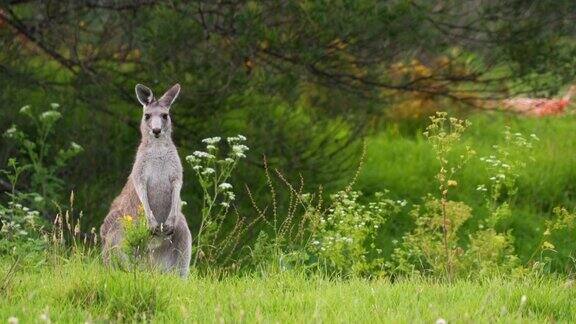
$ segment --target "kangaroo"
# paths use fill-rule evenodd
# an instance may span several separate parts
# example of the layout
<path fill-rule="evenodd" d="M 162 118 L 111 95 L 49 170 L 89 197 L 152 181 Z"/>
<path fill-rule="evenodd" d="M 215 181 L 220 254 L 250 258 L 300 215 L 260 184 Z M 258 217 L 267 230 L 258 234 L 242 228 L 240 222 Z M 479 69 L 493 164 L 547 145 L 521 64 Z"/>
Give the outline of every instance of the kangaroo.
<path fill-rule="evenodd" d="M 181 211 L 180 192 L 183 180 L 183 172 L 181 162 L 174 144 L 171 139 L 172 127 L 170 112 L 170 108 L 180 92 L 180 85 L 175 83 L 160 99 L 156 100 L 151 90 L 143 85 L 137 84 L 135 88 L 137 98 L 143 107 L 143 112 L 140 127 L 142 137 L 131 173 L 120 195 L 115 198 L 105 219 L 100 229 L 100 233 L 103 243 L 103 255 L 104 263 L 109 265 L 111 256 L 123 241 L 123 232 L 120 219 L 123 215 L 136 215 L 139 208 L 143 208 L 149 228 L 155 237 L 160 239 L 160 243 L 148 252 L 153 265 L 164 271 L 177 271 L 182 278 L 188 276 L 191 253 L 191 235 L 185 218 Z"/>

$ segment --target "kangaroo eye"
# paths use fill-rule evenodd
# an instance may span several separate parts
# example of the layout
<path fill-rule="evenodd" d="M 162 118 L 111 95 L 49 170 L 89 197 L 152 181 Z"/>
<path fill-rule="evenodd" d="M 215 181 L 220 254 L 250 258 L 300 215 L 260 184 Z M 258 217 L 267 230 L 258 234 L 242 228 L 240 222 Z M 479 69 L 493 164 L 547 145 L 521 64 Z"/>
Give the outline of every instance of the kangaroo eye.
<path fill-rule="evenodd" d="M 168 116 L 168 114 L 162 114 L 162 118 L 165 120 L 167 120 Z"/>
<path fill-rule="evenodd" d="M 150 119 L 151 115 L 149 114 L 145 114 L 145 119 L 148 120 Z"/>

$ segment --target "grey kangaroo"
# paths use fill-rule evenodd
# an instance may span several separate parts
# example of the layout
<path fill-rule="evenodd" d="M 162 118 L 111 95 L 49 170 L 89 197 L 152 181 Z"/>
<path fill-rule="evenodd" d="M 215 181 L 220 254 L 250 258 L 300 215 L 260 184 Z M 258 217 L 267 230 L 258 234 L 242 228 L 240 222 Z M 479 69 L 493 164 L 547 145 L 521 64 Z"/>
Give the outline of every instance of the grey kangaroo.
<path fill-rule="evenodd" d="M 180 92 L 180 84 L 173 85 L 160 99 L 156 100 L 152 92 L 148 87 L 138 84 L 135 89 L 137 98 L 144 108 L 140 128 L 142 137 L 131 173 L 121 193 L 113 202 L 109 211 L 99 231 L 103 241 L 103 256 L 105 264 L 110 264 L 110 258 L 122 243 L 123 233 L 120 218 L 124 215 L 136 215 L 139 208 L 143 208 L 150 229 L 158 243 L 155 247 L 149 247 L 148 256 L 154 266 L 164 271 L 177 271 L 182 278 L 188 276 L 191 253 L 191 235 L 185 218 L 181 211 L 181 204 L 180 193 L 183 176 L 182 166 L 176 148 L 171 139 L 172 127 L 170 115 L 170 108 Z"/>

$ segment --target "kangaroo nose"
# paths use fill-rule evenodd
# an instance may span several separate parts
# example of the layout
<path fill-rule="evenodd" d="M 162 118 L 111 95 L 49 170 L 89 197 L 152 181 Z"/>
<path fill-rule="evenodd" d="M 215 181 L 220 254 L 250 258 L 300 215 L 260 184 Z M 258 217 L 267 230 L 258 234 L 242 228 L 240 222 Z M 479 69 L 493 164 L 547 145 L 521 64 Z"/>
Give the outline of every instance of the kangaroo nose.
<path fill-rule="evenodd" d="M 159 128 L 155 128 L 152 130 L 155 135 L 159 135 L 161 133 L 161 129 Z"/>

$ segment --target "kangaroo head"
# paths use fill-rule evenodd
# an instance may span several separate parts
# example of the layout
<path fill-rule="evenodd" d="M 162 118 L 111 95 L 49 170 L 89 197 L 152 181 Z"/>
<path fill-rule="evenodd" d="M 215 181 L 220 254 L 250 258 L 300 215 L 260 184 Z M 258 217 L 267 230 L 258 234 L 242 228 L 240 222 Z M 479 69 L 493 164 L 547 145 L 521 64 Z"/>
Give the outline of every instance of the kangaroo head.
<path fill-rule="evenodd" d="M 141 124 L 141 128 L 142 136 L 159 139 L 165 137 L 170 137 L 172 131 L 172 127 L 170 115 L 170 107 L 177 97 L 180 91 L 180 85 L 176 84 L 164 93 L 160 99 L 156 100 L 151 89 L 138 83 L 135 88 L 137 98 L 143 107 L 143 112 Z"/>

